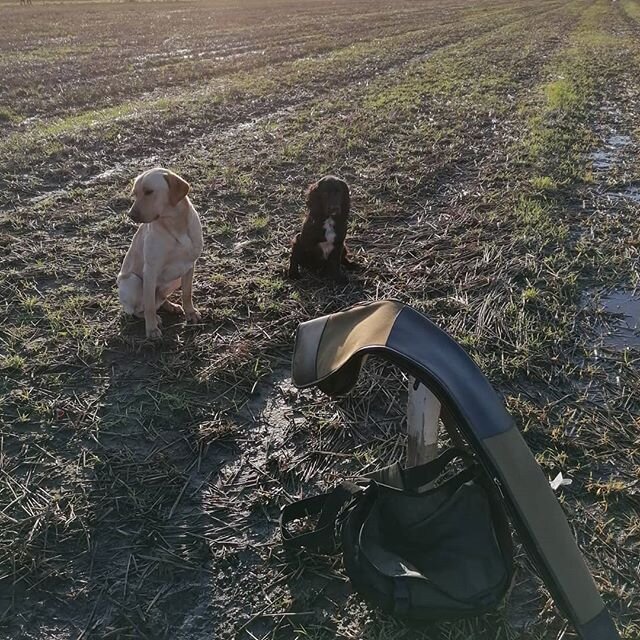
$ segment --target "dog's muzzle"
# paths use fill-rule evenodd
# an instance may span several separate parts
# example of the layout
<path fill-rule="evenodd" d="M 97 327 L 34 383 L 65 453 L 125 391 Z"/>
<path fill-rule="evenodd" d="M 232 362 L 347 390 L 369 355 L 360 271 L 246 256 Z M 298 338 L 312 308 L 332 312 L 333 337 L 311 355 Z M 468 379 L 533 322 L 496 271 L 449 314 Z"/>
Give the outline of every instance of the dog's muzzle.
<path fill-rule="evenodd" d="M 135 222 L 139 222 L 141 221 L 140 212 L 137 208 L 133 207 L 131 207 L 127 214 L 131 220 Z"/>

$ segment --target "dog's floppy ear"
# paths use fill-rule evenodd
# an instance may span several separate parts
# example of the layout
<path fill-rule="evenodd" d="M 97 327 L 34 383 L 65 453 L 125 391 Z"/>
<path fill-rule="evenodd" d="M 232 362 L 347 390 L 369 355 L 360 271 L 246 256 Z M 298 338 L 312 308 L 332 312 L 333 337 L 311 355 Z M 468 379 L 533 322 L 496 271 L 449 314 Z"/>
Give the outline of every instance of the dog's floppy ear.
<path fill-rule="evenodd" d="M 307 207 L 312 214 L 320 206 L 319 191 L 319 184 L 320 183 L 316 182 L 309 185 L 306 194 L 306 203 Z"/>
<path fill-rule="evenodd" d="M 343 215 L 347 216 L 350 212 L 350 192 L 348 184 L 344 181 L 340 181 L 342 182 L 342 200 L 341 205 Z"/>
<path fill-rule="evenodd" d="M 139 174 L 134 180 L 131 187 L 130 195 L 132 198 L 135 194 L 136 186 L 141 177 Z"/>
<path fill-rule="evenodd" d="M 164 175 L 164 177 L 168 184 L 169 188 L 169 198 L 171 206 L 176 206 L 180 200 L 187 196 L 190 190 L 190 184 L 176 174 L 168 170 Z"/>

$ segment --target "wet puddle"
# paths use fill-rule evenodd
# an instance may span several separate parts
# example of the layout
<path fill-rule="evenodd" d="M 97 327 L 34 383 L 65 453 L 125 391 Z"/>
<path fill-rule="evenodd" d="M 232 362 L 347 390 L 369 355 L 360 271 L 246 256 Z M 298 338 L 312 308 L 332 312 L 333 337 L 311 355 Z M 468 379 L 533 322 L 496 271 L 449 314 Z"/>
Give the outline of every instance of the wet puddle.
<path fill-rule="evenodd" d="M 629 135 L 615 134 L 611 134 L 606 140 L 603 147 L 594 151 L 589 155 L 592 165 L 593 171 L 602 178 L 602 174 L 610 172 L 623 164 L 624 160 L 624 155 L 628 153 L 627 147 L 633 143 L 632 139 Z M 629 185 L 619 191 L 604 193 L 607 197 L 615 199 L 625 199 L 634 202 L 640 203 L 640 186 L 636 185 Z"/>
<path fill-rule="evenodd" d="M 615 194 L 617 197 L 625 198 L 637 203 L 640 203 L 640 186 L 636 185 L 632 185 Z"/>
<path fill-rule="evenodd" d="M 613 134 L 608 138 L 603 148 L 595 151 L 590 154 L 590 158 L 592 162 L 593 169 L 598 172 L 604 172 L 609 170 L 617 163 L 618 157 L 621 153 L 632 141 L 630 137 L 626 135 Z"/>
<path fill-rule="evenodd" d="M 256 466 L 265 466 L 271 456 L 288 455 L 291 444 L 289 440 L 296 427 L 296 420 L 292 403 L 297 393 L 290 380 L 290 371 L 286 366 L 276 369 L 270 377 L 256 386 L 243 409 L 239 412 L 240 422 L 245 424 L 238 433 L 247 437 L 247 442 L 243 448 L 243 452 L 251 461 L 253 466 L 248 467 L 243 457 L 231 462 L 224 467 L 223 475 L 234 477 L 244 474 L 252 475 L 256 473 Z"/>
<path fill-rule="evenodd" d="M 115 164 L 114 166 L 104 170 L 88 178 L 82 182 L 83 186 L 91 186 L 95 184 L 111 182 L 114 178 L 118 178 L 133 172 L 135 167 L 145 170 L 154 166 L 158 163 L 158 158 L 154 155 L 143 158 L 134 158 L 130 160 Z"/>
<path fill-rule="evenodd" d="M 165 51 L 150 53 L 136 57 L 133 62 L 134 68 L 143 68 L 159 64 L 174 64 L 181 61 L 188 60 L 201 59 L 218 61 L 229 60 L 254 55 L 265 55 L 266 49 L 255 49 L 246 44 L 236 44 L 232 43 L 225 46 L 202 50 L 200 51 L 188 48 L 176 49 L 169 52 Z"/>
<path fill-rule="evenodd" d="M 49 191 L 45 192 L 31 198 L 27 201 L 29 205 L 43 204 L 47 201 L 56 199 L 67 195 L 68 191 L 67 189 L 56 189 Z"/>
<path fill-rule="evenodd" d="M 634 292 L 622 290 L 616 290 L 600 298 L 598 308 L 611 315 L 600 333 L 602 346 L 615 350 L 640 349 L 640 292 Z"/>

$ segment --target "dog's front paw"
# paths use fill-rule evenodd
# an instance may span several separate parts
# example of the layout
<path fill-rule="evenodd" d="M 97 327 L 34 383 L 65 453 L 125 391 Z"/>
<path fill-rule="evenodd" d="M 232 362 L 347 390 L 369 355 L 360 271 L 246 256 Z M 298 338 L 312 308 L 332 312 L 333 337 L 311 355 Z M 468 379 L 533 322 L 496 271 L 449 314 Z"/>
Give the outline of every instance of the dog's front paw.
<path fill-rule="evenodd" d="M 287 272 L 288 277 L 295 280 L 300 279 L 301 275 L 298 267 L 297 268 L 297 265 L 293 266 L 290 266 Z"/>
<path fill-rule="evenodd" d="M 352 260 L 344 260 L 342 264 L 344 269 L 351 271 L 356 271 L 360 269 L 360 265 L 354 261 Z"/>
<path fill-rule="evenodd" d="M 188 323 L 195 324 L 200 322 L 201 320 L 201 316 L 200 312 L 196 309 L 194 307 L 194 309 L 187 311 L 186 312 L 186 319 Z"/>
<path fill-rule="evenodd" d="M 155 327 L 151 328 L 147 328 L 146 330 L 146 334 L 147 338 L 154 340 L 160 339 L 162 337 L 162 333 L 159 327 Z"/>

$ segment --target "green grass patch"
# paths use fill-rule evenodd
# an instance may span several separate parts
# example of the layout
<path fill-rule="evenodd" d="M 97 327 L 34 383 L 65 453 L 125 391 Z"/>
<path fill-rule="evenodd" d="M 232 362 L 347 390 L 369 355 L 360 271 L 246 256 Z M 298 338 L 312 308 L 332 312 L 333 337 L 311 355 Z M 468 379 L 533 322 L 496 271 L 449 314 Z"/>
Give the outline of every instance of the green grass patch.
<path fill-rule="evenodd" d="M 546 85 L 544 89 L 547 101 L 547 107 L 552 110 L 569 111 L 578 107 L 581 103 L 581 95 L 578 88 L 571 81 L 564 79 L 559 79 Z"/>
<path fill-rule="evenodd" d="M 254 216 L 249 220 L 248 225 L 250 231 L 261 233 L 267 230 L 269 223 L 270 219 L 268 215 L 264 214 Z"/>
<path fill-rule="evenodd" d="M 538 191 L 547 192 L 554 191 L 557 187 L 556 182 L 549 176 L 537 176 L 530 179 L 531 186 Z"/>
<path fill-rule="evenodd" d="M 22 121 L 22 117 L 12 109 L 4 106 L 0 106 L 0 123 L 14 123 Z"/>

